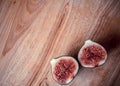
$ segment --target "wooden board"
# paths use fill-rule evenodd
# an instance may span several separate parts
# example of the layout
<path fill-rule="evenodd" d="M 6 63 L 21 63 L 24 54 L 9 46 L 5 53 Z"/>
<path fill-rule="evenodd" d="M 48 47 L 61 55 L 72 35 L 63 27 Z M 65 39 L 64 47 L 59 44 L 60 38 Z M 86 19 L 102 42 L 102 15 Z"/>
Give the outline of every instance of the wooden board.
<path fill-rule="evenodd" d="M 93 69 L 89 69 L 80 67 L 80 69 L 77 75 L 74 79 L 68 86 L 120 86 L 120 0 L 0 0 L 0 86 L 61 86 L 53 80 L 51 72 L 51 68 L 50 61 L 53 58 L 64 55 L 69 55 L 74 56 L 77 60 L 77 55 L 79 50 L 87 39 L 90 39 L 99 43 L 105 47 L 108 53 L 108 59 L 106 63 L 102 66 Z"/>

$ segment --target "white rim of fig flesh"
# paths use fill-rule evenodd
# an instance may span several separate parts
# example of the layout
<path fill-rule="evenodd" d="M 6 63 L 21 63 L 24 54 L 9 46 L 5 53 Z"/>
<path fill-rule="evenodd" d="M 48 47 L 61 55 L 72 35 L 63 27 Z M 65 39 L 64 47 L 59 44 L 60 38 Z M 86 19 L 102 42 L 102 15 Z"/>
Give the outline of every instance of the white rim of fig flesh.
<path fill-rule="evenodd" d="M 90 67 L 90 68 L 99 66 L 105 63 L 105 62 L 107 58 L 107 53 L 104 47 L 97 43 L 90 40 L 86 40 L 88 41 L 85 41 L 85 43 L 81 49 L 80 50 L 78 55 L 78 59 L 83 67 Z M 103 53 L 104 51 L 104 55 L 105 55 L 103 60 L 99 61 L 97 65 L 88 64 L 88 65 L 81 61 L 82 53 L 83 55 L 83 50 L 87 47 L 91 46 L 92 45 L 102 48 Z"/>
<path fill-rule="evenodd" d="M 62 57 L 55 58 L 50 61 L 52 67 L 52 71 L 53 77 L 55 80 L 56 81 L 60 84 L 67 84 L 71 82 L 76 75 L 78 71 L 79 67 L 78 63 L 73 57 L 69 56 L 60 56 Z M 72 77 L 68 77 L 66 81 L 65 79 L 65 82 L 60 82 L 56 77 L 54 73 L 56 65 L 56 64 L 60 62 L 62 60 L 68 60 L 73 61 L 73 62 L 76 67 L 74 71 L 75 72 L 70 73 L 73 74 Z"/>

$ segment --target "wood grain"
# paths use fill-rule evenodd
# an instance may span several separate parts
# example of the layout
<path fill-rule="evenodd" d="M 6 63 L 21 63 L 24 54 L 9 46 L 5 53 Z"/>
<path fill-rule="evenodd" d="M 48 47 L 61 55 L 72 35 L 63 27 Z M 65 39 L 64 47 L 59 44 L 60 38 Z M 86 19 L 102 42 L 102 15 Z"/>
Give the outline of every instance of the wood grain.
<path fill-rule="evenodd" d="M 120 0 L 0 0 L 0 86 L 61 86 L 53 80 L 51 72 L 51 68 L 50 61 L 53 58 L 64 55 L 69 55 L 74 56 L 77 60 L 77 55 L 79 50 L 83 45 L 85 40 L 90 39 L 99 43 L 105 47 L 108 53 L 108 59 L 106 63 L 102 66 L 92 69 L 82 68 L 80 65 L 80 69 L 77 75 L 74 79 L 68 86 L 120 86 Z"/>

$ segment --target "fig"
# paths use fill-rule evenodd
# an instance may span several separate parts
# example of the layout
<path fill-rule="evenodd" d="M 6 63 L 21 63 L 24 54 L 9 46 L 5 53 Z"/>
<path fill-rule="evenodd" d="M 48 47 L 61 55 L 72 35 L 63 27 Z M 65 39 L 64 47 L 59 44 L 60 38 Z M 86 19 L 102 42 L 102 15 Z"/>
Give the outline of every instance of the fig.
<path fill-rule="evenodd" d="M 83 67 L 87 67 L 91 68 L 99 66 L 105 63 L 105 62 L 107 58 L 107 53 L 104 47 L 101 45 L 97 43 L 90 40 L 86 40 L 88 41 L 85 41 L 85 43 L 80 50 L 78 54 L 78 59 L 81 64 Z"/>
<path fill-rule="evenodd" d="M 62 57 L 55 58 L 50 61 L 52 68 L 52 73 L 54 80 L 60 84 L 65 84 L 63 85 L 70 83 L 73 79 L 77 73 L 79 68 L 78 62 L 72 57 L 70 56 L 60 56 Z"/>

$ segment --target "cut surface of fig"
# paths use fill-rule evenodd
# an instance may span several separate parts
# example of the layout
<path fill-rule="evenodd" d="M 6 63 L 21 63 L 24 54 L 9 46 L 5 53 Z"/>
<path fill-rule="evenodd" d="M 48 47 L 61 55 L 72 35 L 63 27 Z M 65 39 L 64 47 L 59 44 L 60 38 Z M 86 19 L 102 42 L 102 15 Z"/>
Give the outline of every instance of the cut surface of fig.
<path fill-rule="evenodd" d="M 83 46 L 80 50 L 78 55 L 78 59 L 83 67 L 96 67 L 101 65 L 104 64 L 107 58 L 107 53 L 105 49 L 99 44 L 90 40 L 87 40 Z"/>
<path fill-rule="evenodd" d="M 67 84 L 71 82 L 76 74 L 77 74 L 79 67 L 77 62 L 73 57 L 67 56 L 61 56 L 63 57 L 56 58 L 51 60 L 52 70 L 53 77 L 55 80 L 56 81 L 60 84 Z"/>

